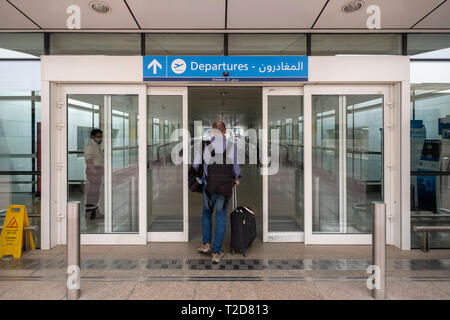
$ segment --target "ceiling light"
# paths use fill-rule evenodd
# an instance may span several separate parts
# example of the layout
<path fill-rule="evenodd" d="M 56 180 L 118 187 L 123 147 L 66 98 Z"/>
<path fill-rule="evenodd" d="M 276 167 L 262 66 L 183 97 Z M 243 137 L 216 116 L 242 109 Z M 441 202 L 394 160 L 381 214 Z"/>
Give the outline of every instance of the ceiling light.
<path fill-rule="evenodd" d="M 363 1 L 352 1 L 346 4 L 342 7 L 343 12 L 347 13 L 351 13 L 360 10 L 363 6 L 364 5 Z"/>
<path fill-rule="evenodd" d="M 98 1 L 92 1 L 91 3 L 90 1 L 89 7 L 93 10 L 98 13 L 110 13 L 111 11 L 111 10 L 110 6 L 102 2 Z"/>

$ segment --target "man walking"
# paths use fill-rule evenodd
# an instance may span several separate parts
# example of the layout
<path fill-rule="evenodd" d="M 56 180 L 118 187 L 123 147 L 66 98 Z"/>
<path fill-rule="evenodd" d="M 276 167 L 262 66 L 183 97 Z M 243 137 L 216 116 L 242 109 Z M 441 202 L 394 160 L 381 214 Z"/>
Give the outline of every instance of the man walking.
<path fill-rule="evenodd" d="M 102 142 L 102 131 L 99 129 L 92 129 L 90 136 L 90 140 L 84 149 L 84 153 L 86 166 L 86 177 L 88 181 L 86 201 L 86 215 L 90 214 L 90 219 L 95 219 L 98 208 L 98 203 L 100 195 L 100 190 L 103 182 L 104 170 L 104 160 L 103 153 L 100 146 Z M 99 215 L 100 219 L 103 215 Z"/>
<path fill-rule="evenodd" d="M 237 145 L 226 140 L 226 127 L 223 121 L 215 121 L 212 127 L 213 135 L 210 143 L 207 143 L 203 151 L 203 179 L 204 183 L 202 197 L 203 195 L 202 230 L 203 242 L 198 249 L 199 252 L 206 253 L 212 252 L 212 263 L 215 264 L 219 263 L 224 254 L 222 246 L 226 230 L 226 215 L 229 202 L 234 184 L 239 185 L 240 173 L 240 168 L 237 159 Z M 197 153 L 192 167 L 198 172 L 202 159 L 202 153 Z M 212 215 L 215 207 L 216 213 L 214 241 L 211 247 L 212 233 Z"/>

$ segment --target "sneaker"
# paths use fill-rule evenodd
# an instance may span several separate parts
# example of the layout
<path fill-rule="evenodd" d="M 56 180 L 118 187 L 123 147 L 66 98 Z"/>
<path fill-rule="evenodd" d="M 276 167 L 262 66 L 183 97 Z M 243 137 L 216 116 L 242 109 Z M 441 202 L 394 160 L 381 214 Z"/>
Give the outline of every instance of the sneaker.
<path fill-rule="evenodd" d="M 219 252 L 221 253 L 214 253 L 213 251 L 212 256 L 211 262 L 214 264 L 218 264 L 223 256 L 224 256 L 224 251 Z"/>
<path fill-rule="evenodd" d="M 198 250 L 199 252 L 207 254 L 208 253 L 211 251 L 211 244 L 209 243 L 203 243 L 203 244 L 199 246 Z"/>

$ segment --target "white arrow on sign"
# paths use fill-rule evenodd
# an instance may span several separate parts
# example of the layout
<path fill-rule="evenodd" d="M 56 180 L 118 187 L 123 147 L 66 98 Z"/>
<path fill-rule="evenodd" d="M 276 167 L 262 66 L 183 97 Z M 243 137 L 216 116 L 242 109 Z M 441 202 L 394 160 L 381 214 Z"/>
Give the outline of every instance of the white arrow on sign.
<path fill-rule="evenodd" d="M 153 67 L 153 74 L 156 74 L 157 72 L 157 68 L 158 68 L 162 69 L 162 65 L 155 59 L 148 65 L 148 69 L 149 69 Z"/>

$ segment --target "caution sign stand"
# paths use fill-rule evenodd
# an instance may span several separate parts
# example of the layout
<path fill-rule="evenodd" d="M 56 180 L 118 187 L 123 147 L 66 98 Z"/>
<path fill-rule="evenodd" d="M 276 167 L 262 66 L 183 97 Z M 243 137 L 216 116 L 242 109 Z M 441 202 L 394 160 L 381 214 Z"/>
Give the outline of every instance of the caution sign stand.
<path fill-rule="evenodd" d="M 23 229 L 30 226 L 25 205 L 10 205 L 8 207 L 1 234 L 0 241 L 0 258 L 6 255 L 11 255 L 15 258 L 20 258 L 21 256 L 23 247 L 27 248 L 28 247 L 34 251 L 35 246 L 31 232 Z M 29 239 L 29 245 L 26 243 L 26 239 Z M 28 235 L 24 237 L 26 231 Z"/>

